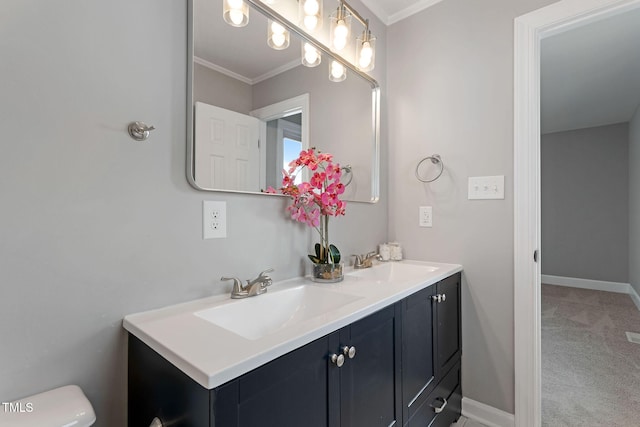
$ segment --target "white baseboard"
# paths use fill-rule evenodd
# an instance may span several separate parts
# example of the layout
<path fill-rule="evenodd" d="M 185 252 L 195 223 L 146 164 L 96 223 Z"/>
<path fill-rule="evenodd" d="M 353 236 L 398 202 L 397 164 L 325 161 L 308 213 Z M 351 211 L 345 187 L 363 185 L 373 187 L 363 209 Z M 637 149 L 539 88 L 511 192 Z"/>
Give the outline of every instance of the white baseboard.
<path fill-rule="evenodd" d="M 639 310 L 640 310 L 640 296 L 633 287 L 634 286 L 630 286 L 629 294 L 631 298 Z"/>
<path fill-rule="evenodd" d="M 543 284 L 556 285 L 579 288 L 613 292 L 630 294 L 630 289 L 632 289 L 629 283 L 614 282 L 585 279 L 548 275 L 543 274 L 541 277 L 541 281 Z"/>
<path fill-rule="evenodd" d="M 634 288 L 628 283 L 601 281 L 548 275 L 541 275 L 541 280 L 542 284 L 555 285 L 587 289 L 620 293 L 628 294 L 639 310 L 640 310 L 640 296 Z"/>
<path fill-rule="evenodd" d="M 462 397 L 462 415 L 470 419 L 483 424 L 488 427 L 515 427 L 515 419 L 514 415 L 466 397 Z"/>

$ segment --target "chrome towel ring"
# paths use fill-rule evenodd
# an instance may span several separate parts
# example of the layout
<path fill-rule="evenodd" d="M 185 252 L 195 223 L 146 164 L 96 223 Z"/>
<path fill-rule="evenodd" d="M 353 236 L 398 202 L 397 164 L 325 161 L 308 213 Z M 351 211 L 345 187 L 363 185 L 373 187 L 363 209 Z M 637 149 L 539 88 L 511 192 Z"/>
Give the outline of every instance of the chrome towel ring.
<path fill-rule="evenodd" d="M 350 165 L 344 165 L 346 166 L 342 166 L 342 170 L 344 171 L 345 175 L 348 175 L 348 180 L 342 184 L 346 187 L 352 182 L 353 176 L 352 166 Z"/>
<path fill-rule="evenodd" d="M 442 160 L 440 155 L 436 154 L 423 158 L 417 165 L 415 171 L 416 178 L 420 181 L 424 183 L 429 183 L 434 181 L 438 179 L 442 174 L 444 170 L 444 163 Z M 439 165 L 439 171 L 435 177 L 431 179 L 425 179 L 421 177 L 419 171 L 420 167 L 425 160 L 429 160 L 435 165 Z"/>

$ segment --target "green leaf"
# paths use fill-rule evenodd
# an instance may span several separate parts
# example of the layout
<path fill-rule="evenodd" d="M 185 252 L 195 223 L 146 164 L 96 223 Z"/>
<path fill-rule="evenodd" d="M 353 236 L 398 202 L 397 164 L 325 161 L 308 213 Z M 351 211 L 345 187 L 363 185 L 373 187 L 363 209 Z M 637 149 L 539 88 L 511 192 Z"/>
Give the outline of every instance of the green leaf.
<path fill-rule="evenodd" d="M 309 259 L 315 264 L 319 264 L 320 263 L 320 259 L 317 257 L 312 255 L 308 255 Z"/>
<path fill-rule="evenodd" d="M 339 263 L 341 258 L 340 252 L 336 246 L 332 244 L 330 244 L 330 252 L 333 263 Z"/>
<path fill-rule="evenodd" d="M 321 252 L 321 247 L 320 243 L 316 243 L 315 246 L 315 250 L 316 258 L 321 259 L 322 259 Z"/>

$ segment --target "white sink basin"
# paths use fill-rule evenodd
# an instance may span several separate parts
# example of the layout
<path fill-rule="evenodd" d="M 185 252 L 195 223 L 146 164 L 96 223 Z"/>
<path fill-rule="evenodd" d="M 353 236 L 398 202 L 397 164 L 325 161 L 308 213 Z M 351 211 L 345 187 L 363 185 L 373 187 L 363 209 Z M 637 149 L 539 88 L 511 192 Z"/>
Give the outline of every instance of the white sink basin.
<path fill-rule="evenodd" d="M 303 285 L 297 287 L 275 292 L 270 292 L 257 296 L 231 302 L 227 304 L 195 312 L 195 315 L 211 323 L 234 333 L 249 340 L 256 340 L 284 329 L 290 326 L 315 317 L 363 298 L 359 296 L 347 295 L 312 286 Z"/>
<path fill-rule="evenodd" d="M 396 282 L 404 282 L 410 280 L 418 280 L 426 278 L 428 274 L 438 270 L 436 266 L 421 265 L 402 262 L 388 262 L 388 263 L 376 265 L 370 268 L 362 269 L 356 269 L 346 275 L 371 280 L 377 282 L 391 283 Z"/>

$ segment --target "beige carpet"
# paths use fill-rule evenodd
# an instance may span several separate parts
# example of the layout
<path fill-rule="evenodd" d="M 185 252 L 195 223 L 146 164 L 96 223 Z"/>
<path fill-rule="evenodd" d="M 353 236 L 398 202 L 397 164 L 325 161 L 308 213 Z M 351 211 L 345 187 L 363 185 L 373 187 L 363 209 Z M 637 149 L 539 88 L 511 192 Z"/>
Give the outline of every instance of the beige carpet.
<path fill-rule="evenodd" d="M 640 333 L 640 312 L 628 295 L 623 294 L 547 285 L 542 285 L 542 425 L 551 427 L 576 426 L 640 427 L 640 344 L 630 343 L 627 339 L 625 331 Z"/>

